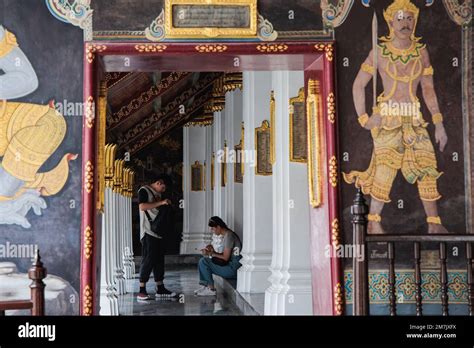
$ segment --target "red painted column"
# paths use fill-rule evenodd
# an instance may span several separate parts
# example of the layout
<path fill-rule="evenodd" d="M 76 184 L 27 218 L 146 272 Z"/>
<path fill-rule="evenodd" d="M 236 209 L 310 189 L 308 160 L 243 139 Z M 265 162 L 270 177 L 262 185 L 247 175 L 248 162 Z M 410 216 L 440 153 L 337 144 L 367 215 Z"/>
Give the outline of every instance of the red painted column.
<path fill-rule="evenodd" d="M 343 315 L 344 304 L 343 291 L 343 278 L 341 270 L 341 260 L 334 257 L 334 251 L 340 243 L 339 192 L 340 182 L 338 172 L 337 116 L 336 111 L 334 77 L 334 69 L 335 55 L 333 43 L 322 43 L 314 45 L 315 49 L 323 54 L 321 67 L 314 66 L 312 70 L 305 71 L 306 90 L 308 90 L 308 79 L 318 80 L 321 88 L 318 93 L 321 104 L 320 122 L 321 126 L 321 177 L 322 203 L 320 207 L 310 209 L 311 229 L 311 261 L 313 296 L 313 314 L 318 315 Z M 327 250 L 331 251 L 329 256 Z"/>
<path fill-rule="evenodd" d="M 335 71 L 334 67 L 335 59 L 335 48 L 334 44 L 327 44 L 325 49 L 323 75 L 323 94 L 324 116 L 326 132 L 326 143 L 328 183 L 328 208 L 330 243 L 334 252 L 340 245 L 341 234 L 340 229 L 341 224 L 339 207 L 340 197 L 340 168 L 338 146 L 337 116 L 335 82 Z M 331 270 L 332 302 L 333 315 L 342 315 L 344 311 L 344 304 L 343 291 L 344 285 L 341 264 L 341 259 L 337 257 L 333 257 L 335 253 L 331 253 Z"/>
<path fill-rule="evenodd" d="M 94 314 L 95 288 L 93 272 L 94 249 L 95 243 L 95 186 L 95 175 L 96 171 L 95 164 L 95 98 L 94 65 L 96 56 L 92 44 L 86 43 L 84 47 L 84 71 L 83 94 L 84 101 L 83 110 L 82 167 L 82 191 L 81 254 L 80 285 L 80 315 L 89 316 Z"/>

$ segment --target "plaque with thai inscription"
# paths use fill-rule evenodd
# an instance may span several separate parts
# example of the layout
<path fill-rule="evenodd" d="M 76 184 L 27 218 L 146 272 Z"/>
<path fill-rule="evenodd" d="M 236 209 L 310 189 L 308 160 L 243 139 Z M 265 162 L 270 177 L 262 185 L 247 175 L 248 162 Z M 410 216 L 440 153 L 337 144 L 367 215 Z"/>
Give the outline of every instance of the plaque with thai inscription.
<path fill-rule="evenodd" d="M 202 191 L 203 189 L 203 165 L 198 162 L 200 161 L 196 161 L 191 167 L 191 191 Z"/>
<path fill-rule="evenodd" d="M 172 7 L 173 19 L 173 26 L 176 28 L 198 28 L 202 27 L 217 28 L 248 28 L 250 25 L 250 8 L 247 6 L 224 6 L 188 5 L 176 5 Z"/>
<path fill-rule="evenodd" d="M 237 183 L 243 183 L 243 179 L 242 164 L 243 166 L 242 159 L 242 155 L 241 157 L 242 151 L 242 141 L 240 144 L 236 145 L 234 149 L 236 154 L 236 160 L 234 163 L 234 182 Z"/>
<path fill-rule="evenodd" d="M 209 1 L 205 0 L 167 0 L 165 10 L 165 24 L 167 37 L 172 38 L 185 38 L 236 37 L 234 38 L 256 37 L 257 31 L 257 0 L 213 0 Z"/>
<path fill-rule="evenodd" d="M 298 97 L 290 98 L 290 160 L 294 162 L 307 162 L 307 157 L 308 146 L 307 141 L 307 128 L 306 107 L 304 97 L 304 88 L 301 88 Z"/>
<path fill-rule="evenodd" d="M 262 127 L 256 128 L 255 133 L 256 159 L 256 175 L 272 175 L 271 150 L 271 129 L 268 121 L 266 120 L 262 122 Z"/>

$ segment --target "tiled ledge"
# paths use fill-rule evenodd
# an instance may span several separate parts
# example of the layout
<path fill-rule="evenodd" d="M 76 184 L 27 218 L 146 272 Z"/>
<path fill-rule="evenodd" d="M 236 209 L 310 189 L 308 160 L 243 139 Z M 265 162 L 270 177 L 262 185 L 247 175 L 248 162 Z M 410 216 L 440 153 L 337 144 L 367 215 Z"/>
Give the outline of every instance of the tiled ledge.
<path fill-rule="evenodd" d="M 214 280 L 216 288 L 217 288 L 218 296 L 223 296 L 237 306 L 243 315 L 250 316 L 258 316 L 264 314 L 264 301 L 265 295 L 264 293 L 252 294 L 243 294 L 239 293 L 236 289 L 236 280 L 232 280 L 224 279 L 218 276 L 214 276 Z"/>

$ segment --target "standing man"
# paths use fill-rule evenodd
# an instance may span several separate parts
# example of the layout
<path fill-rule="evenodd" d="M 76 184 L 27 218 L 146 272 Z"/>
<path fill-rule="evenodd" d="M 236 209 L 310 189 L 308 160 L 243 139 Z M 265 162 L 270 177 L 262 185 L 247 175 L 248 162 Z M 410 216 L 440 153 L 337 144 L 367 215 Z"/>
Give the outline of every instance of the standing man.
<path fill-rule="evenodd" d="M 440 151 L 444 150 L 448 140 L 434 87 L 433 76 L 434 72 L 426 46 L 415 33 L 419 10 L 410 0 L 395 0 L 383 13 L 389 28 L 389 36 L 380 38 L 381 43 L 376 45 L 376 30 L 374 34 L 374 47 L 361 67 L 353 86 L 353 98 L 360 125 L 372 133 L 374 148 L 369 168 L 365 171 L 353 171 L 343 174 L 346 182 L 362 189 L 363 193 L 371 196 L 368 230 L 370 234 L 383 234 L 381 213 L 385 204 L 390 202 L 389 194 L 399 169 L 408 183 L 417 185 L 419 195 L 427 217 L 428 234 L 448 234 L 438 214 L 437 202 L 441 197 L 437 188 L 437 180 L 443 174 L 438 171 L 435 151 L 427 129 L 428 123 L 423 118 L 417 93 L 420 87 L 424 101 L 431 115 L 431 120 L 434 126 L 434 137 Z M 377 99 L 377 103 L 370 117 L 366 111 L 365 89 L 370 80 L 377 78 L 377 72 L 381 77 L 384 91 Z"/>
<path fill-rule="evenodd" d="M 170 205 L 171 201 L 168 199 L 161 200 L 161 194 L 165 192 L 170 180 L 164 175 L 159 175 L 152 184 L 141 187 L 138 192 L 139 198 L 140 228 L 140 238 L 142 245 L 142 260 L 140 268 L 140 290 L 136 300 L 143 301 L 151 299 L 146 290 L 146 284 L 148 281 L 152 270 L 156 284 L 156 299 L 176 297 L 176 293 L 170 291 L 166 289 L 163 282 L 164 278 L 165 254 L 165 243 L 162 236 L 158 235 L 151 230 L 149 219 L 154 220 L 158 214 L 159 208 L 165 205 Z"/>

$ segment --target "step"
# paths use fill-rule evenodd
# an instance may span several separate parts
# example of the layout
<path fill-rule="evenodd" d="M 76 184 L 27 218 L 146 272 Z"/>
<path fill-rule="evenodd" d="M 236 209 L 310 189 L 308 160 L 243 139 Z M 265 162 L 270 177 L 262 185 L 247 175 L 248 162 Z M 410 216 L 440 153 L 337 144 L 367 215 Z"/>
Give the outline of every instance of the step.
<path fill-rule="evenodd" d="M 236 290 L 236 279 L 225 279 L 221 277 L 214 275 L 214 282 L 219 295 L 220 294 L 230 301 L 239 308 L 243 315 L 250 316 L 259 316 L 264 314 L 264 303 L 265 295 L 264 293 L 250 294 L 242 294 Z"/>

